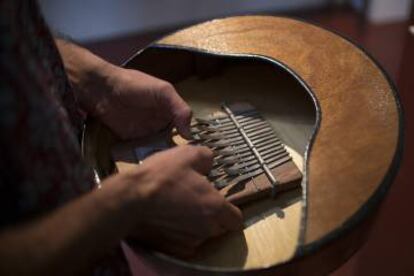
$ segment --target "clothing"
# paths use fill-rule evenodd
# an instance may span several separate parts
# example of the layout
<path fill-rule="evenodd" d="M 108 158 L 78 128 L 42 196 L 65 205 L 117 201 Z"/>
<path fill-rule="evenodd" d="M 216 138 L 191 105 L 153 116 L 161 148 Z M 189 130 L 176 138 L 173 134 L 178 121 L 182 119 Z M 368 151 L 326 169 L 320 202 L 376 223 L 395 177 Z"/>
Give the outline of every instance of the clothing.
<path fill-rule="evenodd" d="M 0 27 L 1 31 L 0 52 L 0 170 L 0 227 L 18 223 L 42 215 L 93 189 L 94 185 L 92 170 L 82 160 L 78 138 L 81 131 L 82 117 L 53 39 L 41 16 L 36 2 L 29 0 L 0 0 Z"/>
<path fill-rule="evenodd" d="M 0 69 L 1 77 L 0 112 L 0 144 L 2 157 L 0 163 L 0 198 L 0 225 L 18 222 L 54 209 L 71 199 L 93 188 L 92 173 L 82 161 L 77 133 L 82 122 L 76 107 L 76 103 L 56 48 L 39 12 L 35 2 L 23 1 L 1 1 L 1 60 Z"/>

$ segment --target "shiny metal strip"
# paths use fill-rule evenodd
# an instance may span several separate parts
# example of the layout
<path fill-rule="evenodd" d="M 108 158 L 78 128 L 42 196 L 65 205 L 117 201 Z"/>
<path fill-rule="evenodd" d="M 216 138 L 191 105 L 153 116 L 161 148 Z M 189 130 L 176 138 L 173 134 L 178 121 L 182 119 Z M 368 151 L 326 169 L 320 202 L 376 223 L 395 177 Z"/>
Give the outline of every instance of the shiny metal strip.
<path fill-rule="evenodd" d="M 248 146 L 256 157 L 260 165 L 270 182 L 273 188 L 272 189 L 272 196 L 276 196 L 276 186 L 278 182 L 275 178 L 266 164 L 255 146 L 245 132 L 243 128 L 237 120 L 235 116 L 228 106 L 224 103 L 222 105 L 223 110 L 226 112 L 230 119 L 235 125 Z"/>

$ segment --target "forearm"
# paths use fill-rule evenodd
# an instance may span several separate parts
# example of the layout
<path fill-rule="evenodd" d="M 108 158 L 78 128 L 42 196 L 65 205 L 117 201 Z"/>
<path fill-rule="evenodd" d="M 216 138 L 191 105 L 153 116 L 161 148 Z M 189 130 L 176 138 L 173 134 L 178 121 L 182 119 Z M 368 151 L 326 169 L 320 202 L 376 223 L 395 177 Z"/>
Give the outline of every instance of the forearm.
<path fill-rule="evenodd" d="M 134 220 L 131 213 L 134 208 L 134 204 L 128 186 L 121 183 L 107 183 L 104 187 L 89 193 L 44 217 L 23 225 L 7 228 L 0 232 L 0 275 L 72 275 L 83 269 L 96 258 L 105 251 L 118 243 L 120 239 L 129 233 L 134 226 Z"/>
<path fill-rule="evenodd" d="M 75 95 L 82 109 L 89 113 L 96 113 L 97 109 L 99 109 L 98 102 L 101 96 L 101 90 L 105 90 L 107 78 L 110 74 L 109 71 L 113 70 L 115 66 L 95 55 L 88 50 L 70 42 L 60 39 L 55 39 L 56 44 L 63 61 L 65 69 L 71 84 L 74 90 Z"/>

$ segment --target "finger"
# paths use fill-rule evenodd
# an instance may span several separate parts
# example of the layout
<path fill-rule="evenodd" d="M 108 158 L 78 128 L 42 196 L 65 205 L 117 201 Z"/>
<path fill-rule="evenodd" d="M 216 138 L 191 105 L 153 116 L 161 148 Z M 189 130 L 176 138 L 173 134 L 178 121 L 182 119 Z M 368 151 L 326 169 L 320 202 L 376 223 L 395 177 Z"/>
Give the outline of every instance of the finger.
<path fill-rule="evenodd" d="M 185 138 L 189 139 L 191 138 L 190 127 L 192 113 L 191 109 L 188 105 L 179 95 L 175 89 L 172 85 L 168 83 L 168 84 L 164 86 L 164 94 L 166 97 L 167 103 L 171 113 L 174 126 L 175 126 L 180 134 Z"/>
<path fill-rule="evenodd" d="M 173 123 L 174 125 L 177 129 L 179 134 L 185 138 L 190 140 L 192 136 L 190 130 L 190 125 L 192 116 L 192 112 L 189 106 L 186 107 L 178 110 L 178 109 L 174 111 L 173 116 Z"/>
<path fill-rule="evenodd" d="M 235 231 L 242 230 L 243 228 L 243 217 L 242 213 L 239 208 L 230 203 L 226 202 L 223 206 L 222 210 L 219 212 L 217 212 L 218 218 L 220 225 L 227 230 L 231 231 Z"/>
<path fill-rule="evenodd" d="M 213 153 L 208 147 L 202 146 L 185 146 L 190 152 L 188 161 L 191 168 L 192 168 L 199 173 L 203 175 L 207 175 L 210 171 L 212 167 L 213 161 L 213 157 L 214 157 Z"/>
<path fill-rule="evenodd" d="M 210 225 L 209 230 L 208 238 L 209 237 L 215 237 L 220 236 L 227 232 L 228 230 L 222 226 L 221 225 L 221 224 L 216 222 L 216 223 Z"/>

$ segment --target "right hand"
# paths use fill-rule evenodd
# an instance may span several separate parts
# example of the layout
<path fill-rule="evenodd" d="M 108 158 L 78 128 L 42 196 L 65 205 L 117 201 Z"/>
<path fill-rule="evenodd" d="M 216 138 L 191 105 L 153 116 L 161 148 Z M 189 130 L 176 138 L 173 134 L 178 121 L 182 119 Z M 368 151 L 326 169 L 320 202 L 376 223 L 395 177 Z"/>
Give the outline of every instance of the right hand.
<path fill-rule="evenodd" d="M 138 194 L 142 197 L 138 205 L 136 232 L 132 236 L 145 244 L 164 252 L 181 256 L 187 256 L 193 254 L 195 249 L 208 238 L 220 235 L 226 232 L 242 229 L 242 215 L 239 209 L 225 200 L 204 176 L 211 170 L 213 154 L 207 147 L 193 146 L 179 146 L 172 149 L 155 154 L 144 161 L 137 171 L 129 174 L 128 178 L 132 185 L 136 186 Z"/>

